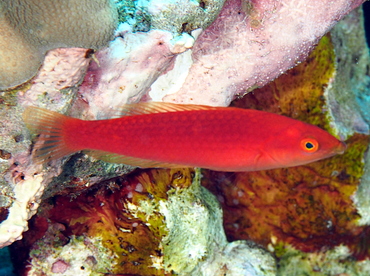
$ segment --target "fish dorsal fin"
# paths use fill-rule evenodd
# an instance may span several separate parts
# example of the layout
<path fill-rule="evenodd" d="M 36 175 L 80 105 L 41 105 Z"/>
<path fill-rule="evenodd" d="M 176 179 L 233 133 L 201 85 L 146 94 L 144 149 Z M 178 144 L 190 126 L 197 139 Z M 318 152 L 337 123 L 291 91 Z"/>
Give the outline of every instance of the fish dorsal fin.
<path fill-rule="evenodd" d="M 188 167 L 190 166 L 167 163 L 155 161 L 133 157 L 103 151 L 95 150 L 84 150 L 84 153 L 97 159 L 107 162 L 111 163 L 124 164 L 142 168 L 181 168 Z"/>
<path fill-rule="evenodd" d="M 202 105 L 181 104 L 177 104 L 164 102 L 143 102 L 139 103 L 129 104 L 123 106 L 120 112 L 119 116 L 130 116 L 146 114 L 160 113 L 173 112 L 177 112 L 195 110 L 208 110 L 215 109 L 215 107 Z"/>

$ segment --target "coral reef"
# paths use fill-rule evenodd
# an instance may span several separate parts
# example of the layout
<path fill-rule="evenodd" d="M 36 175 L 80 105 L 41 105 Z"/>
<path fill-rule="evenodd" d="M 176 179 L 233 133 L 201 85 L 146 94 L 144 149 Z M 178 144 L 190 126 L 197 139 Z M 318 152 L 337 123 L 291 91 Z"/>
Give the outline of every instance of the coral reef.
<path fill-rule="evenodd" d="M 54 179 L 54 181 L 45 192 L 45 197 L 72 189 L 83 189 L 112 176 L 124 174 L 131 170 L 128 166 L 105 164 L 96 161 L 83 163 L 87 159 L 80 155 L 64 166 L 65 161 L 52 163 L 46 171 L 40 166 L 30 166 L 29 149 L 31 138 L 23 126 L 21 115 L 24 106 L 32 105 L 41 106 L 78 117 L 89 119 L 112 116 L 125 101 L 137 101 L 151 85 L 158 75 L 169 67 L 176 54 L 186 50 L 193 45 L 195 39 L 186 33 L 174 34 L 161 30 L 153 30 L 147 33 L 135 33 L 135 27 L 143 17 L 152 19 L 162 14 L 145 14 L 139 9 L 134 10 L 136 20 L 132 20 L 132 13 L 126 0 L 125 18 L 123 15 L 121 2 L 115 4 L 119 9 L 121 20 L 126 22 L 117 29 L 116 38 L 108 49 L 103 49 L 94 56 L 92 50 L 73 48 L 60 48 L 48 51 L 41 69 L 32 81 L 14 90 L 1 92 L 2 115 L 1 136 L 1 173 L 4 177 L 1 182 L 0 213 L 0 232 L 5 234 L 0 237 L 0 246 L 4 246 L 20 238 L 23 230 L 27 228 L 27 219 L 35 213 L 29 207 L 38 202 L 45 187 Z M 204 10 L 204 15 L 210 16 L 204 22 L 211 23 L 222 6 L 223 1 L 209 1 Z M 41 191 L 33 193 L 16 194 L 16 185 L 31 186 L 30 190 Z M 14 224 L 19 231 L 11 230 L 13 223 L 9 213 L 18 214 L 28 214 Z M 12 4 L 8 1 L 1 4 L 0 20 L 8 22 L 4 14 L 6 6 Z M 77 46 L 91 47 L 100 46 L 101 36 L 97 36 L 94 44 L 78 44 Z M 89 21 L 97 15 L 87 12 L 85 16 L 79 16 L 84 20 Z M 77 88 L 82 82 L 89 64 L 90 68 L 79 93 Z M 177 18 L 180 25 L 179 16 L 174 12 L 170 18 Z M 105 16 L 108 10 L 103 8 L 101 16 Z M 55 44 L 55 47 L 75 45 Z M 70 16 L 68 18 L 75 22 L 81 22 Z M 27 60 L 32 65 L 31 59 L 26 57 L 21 60 Z M 77 16 L 79 11 L 77 7 L 73 14 Z M 70 2 L 83 5 L 83 1 Z M 27 12 L 33 13 L 31 5 Z M 92 83 L 97 79 L 101 80 L 100 86 L 98 82 Z M 168 13 L 172 8 L 162 10 Z M 32 22 L 36 22 L 38 18 L 36 15 Z M 5 22 L 0 28 L 7 28 Z M 184 2 L 182 8 L 190 3 Z M 43 179 L 34 180 L 41 175 Z M 198 29 L 199 25 L 190 24 Z M 128 21 L 134 27 L 128 27 Z M 125 85 L 134 90 L 125 89 Z M 23 203 L 17 203 L 21 197 Z M 55 20 L 60 20 L 59 13 Z M 156 48 L 156 55 L 151 53 Z M 126 65 L 131 69 L 125 71 Z M 36 182 L 38 187 L 32 188 Z M 127 72 L 120 76 L 121 71 Z M 103 0 L 99 3 L 109 3 Z M 4 51 L 10 48 L 2 47 Z M 117 71 L 117 66 L 123 66 Z M 23 55 L 17 54 L 12 58 Z M 137 71 L 144 71 L 141 75 Z M 47 17 L 48 13 L 41 16 Z M 101 87 L 95 91 L 95 87 Z M 134 78 L 140 76 L 139 80 Z M 59 29 L 59 25 L 54 26 Z M 60 175 L 57 179 L 53 178 Z"/>
<path fill-rule="evenodd" d="M 206 29 L 217 17 L 225 1 L 226 0 L 209 0 L 205 1 L 179 0 L 141 0 L 137 1 L 125 0 L 117 0 L 116 3 L 119 15 L 119 21 L 127 23 L 132 27 L 132 32 L 146 32 L 155 29 L 168 31 L 174 34 L 189 33 L 197 28 Z"/>
<path fill-rule="evenodd" d="M 369 268 L 369 245 L 368 240 L 369 226 L 360 226 L 369 220 L 368 209 L 368 180 L 364 172 L 368 171 L 369 164 L 366 155 L 369 143 L 368 129 L 362 116 L 361 107 L 355 97 L 360 96 L 365 97 L 370 93 L 362 88 L 368 82 L 367 77 L 361 79 L 361 75 L 367 75 L 368 53 L 361 28 L 361 11 L 357 10 L 346 18 L 329 36 L 324 37 L 307 60 L 263 88 L 257 89 L 232 104 L 238 106 L 268 110 L 319 125 L 323 128 L 332 129 L 333 133 L 345 137 L 348 148 L 344 155 L 299 167 L 257 172 L 224 174 L 217 172 L 205 172 L 204 185 L 216 194 L 224 209 L 224 226 L 229 240 L 250 239 L 263 245 L 275 254 L 279 263 L 278 275 L 337 275 L 342 272 L 351 275 L 365 275 Z M 342 36 L 342 28 L 348 24 L 358 27 L 359 33 L 355 34 L 342 44 L 336 44 Z M 363 47 L 347 48 L 351 40 Z M 355 65 L 349 65 L 348 60 L 355 58 L 360 62 Z M 352 79 L 359 80 L 355 87 L 348 88 Z M 342 124 L 343 114 L 347 114 L 346 119 Z M 350 109 L 354 111 L 345 113 L 343 109 Z M 345 55 L 343 51 L 347 52 L 345 60 L 340 58 Z M 353 199 L 357 200 L 355 207 Z M 336 98 L 335 104 L 331 103 Z"/>
<path fill-rule="evenodd" d="M 320 126 L 345 139 L 350 136 L 348 153 L 340 157 L 297 169 L 235 175 L 204 174 L 212 179 L 213 189 L 224 190 L 217 184 L 234 179 L 238 184 L 223 193 L 236 198 L 227 199 L 218 195 L 219 200 L 232 204 L 226 210 L 227 234 L 236 240 L 227 244 L 219 219 L 221 215 L 213 196 L 198 186 L 190 188 L 174 186 L 166 189 L 157 182 L 141 187 L 136 180 L 130 185 L 124 176 L 133 169 L 88 159 L 81 153 L 70 159 L 53 161 L 43 167 L 32 163 L 30 156 L 31 138 L 24 127 L 20 115 L 26 105 L 41 106 L 81 118 L 88 119 L 110 117 L 123 103 L 150 99 L 214 105 L 228 105 L 230 101 L 268 82 L 305 58 L 321 36 L 346 14 L 363 1 L 305 1 L 301 0 L 263 1 L 228 0 L 217 20 L 207 28 L 219 12 L 224 1 L 180 1 L 176 10 L 168 1 L 116 1 L 121 23 L 108 47 L 95 52 L 85 49 L 70 48 L 49 50 L 42 68 L 32 81 L 19 88 L 1 93 L 0 168 L 0 246 L 5 246 L 21 238 L 30 217 L 36 213 L 43 193 L 43 207 L 32 221 L 25 239 L 16 243 L 13 248 L 29 248 L 31 252 L 19 250 L 14 255 L 25 253 L 23 261 L 30 257 L 35 268 L 43 267 L 44 272 L 81 274 L 82 270 L 101 270 L 107 273 L 129 273 L 136 274 L 175 273 L 184 268 L 195 275 L 223 274 L 241 275 L 246 269 L 255 275 L 274 275 L 274 261 L 265 250 L 238 239 L 251 237 L 271 250 L 284 265 L 278 273 L 283 276 L 300 257 L 303 263 L 316 257 L 322 260 L 342 259 L 340 274 L 344 271 L 349 259 L 355 257 L 359 260 L 368 257 L 368 229 L 357 224 L 368 224 L 368 164 L 362 163 L 368 140 L 367 109 L 358 102 L 368 104 L 367 79 L 367 54 L 363 47 L 357 13 L 321 41 L 317 51 L 293 73 L 298 79 L 291 80 L 291 75 L 286 75 L 263 90 L 255 90 L 248 95 L 249 103 L 242 106 L 279 112 Z M 190 219 L 181 225 L 189 228 L 188 240 L 192 240 L 192 232 L 212 234 L 217 244 L 202 237 L 195 237 L 203 240 L 192 247 L 180 261 L 175 259 L 177 252 L 166 246 L 179 238 L 177 224 L 179 209 L 184 215 L 191 213 Z M 24 78 L 32 77 L 38 68 L 32 61 L 40 59 L 38 52 L 17 36 L 6 36 L 8 43 L 17 43 L 30 62 L 18 66 L 34 72 Z M 8 35 L 12 31 L 3 10 L 9 0 L 0 4 L 0 31 Z M 83 246 L 87 253 L 75 264 L 68 251 L 79 252 Z M 165 14 L 174 20 L 174 25 L 159 21 Z M 196 16 L 180 15 L 192 6 Z M 246 206 L 251 218 L 235 210 Z M 109 270 L 106 259 L 117 265 L 117 271 Z M 350 198 L 360 183 L 354 207 Z M 155 179 L 164 177 L 155 170 L 148 173 Z M 332 249 L 320 253 L 316 252 L 322 244 Z M 147 234 L 144 244 L 134 235 Z M 346 237 L 353 239 L 343 247 L 339 245 Z M 195 21 L 200 12 L 205 25 Z M 199 229 L 193 218 L 203 219 Z M 84 13 L 83 18 L 93 18 L 93 13 Z M 285 209 L 280 206 L 284 199 L 289 201 Z M 289 242 L 306 253 L 290 248 Z M 125 233 L 133 244 L 125 243 Z M 51 258 L 39 262 L 49 252 Z M 366 261 L 350 266 L 366 266 Z M 171 227 L 165 222 L 176 221 Z M 235 222 L 233 214 L 241 216 Z M 182 197 L 192 200 L 183 203 Z M 98 255 L 104 256 L 102 260 L 96 260 Z M 348 273 L 355 271 L 348 265 Z M 248 228 L 257 230 L 249 234 Z M 323 264 L 311 262 L 309 266 Z"/>
<path fill-rule="evenodd" d="M 66 112 L 68 107 L 72 104 L 76 97 L 76 85 L 81 81 L 90 62 L 90 57 L 89 50 L 81 48 L 57 48 L 59 49 L 50 50 L 46 56 L 44 62 L 32 83 L 30 87 L 20 91 L 17 96 L 19 105 L 24 106 L 32 105 L 36 103 L 41 106 L 47 107 L 51 107 L 62 112 Z"/>
<path fill-rule="evenodd" d="M 136 10 L 139 10 L 147 15 L 150 19 L 150 28 L 153 29 L 166 30 L 172 33 L 182 33 L 184 32 L 189 33 L 197 28 L 205 29 L 216 19 L 225 0 L 218 1 L 216 0 L 199 1 L 185 0 L 167 0 L 163 1 L 153 0 L 150 1 L 146 0 L 141 0 L 136 2 Z"/>
<path fill-rule="evenodd" d="M 155 170 L 139 171 L 129 176 L 113 179 L 108 183 L 95 186 L 72 198 L 68 196 L 57 196 L 51 201 L 45 201 L 39 213 L 32 221 L 33 226 L 22 241 L 14 243 L 11 248 L 14 252 L 28 252 L 18 257 L 19 272 L 23 275 L 55 275 L 61 271 L 66 275 L 77 273 L 81 275 L 100 275 L 105 273 L 145 275 L 222 275 L 275 275 L 275 261 L 268 252 L 251 243 L 242 241 L 227 243 L 222 226 L 222 214 L 215 197 L 199 184 L 199 174 L 188 169 L 172 170 Z M 24 268 L 25 261 L 30 263 L 29 270 Z M 217 271 L 221 266 L 222 272 Z"/>
<path fill-rule="evenodd" d="M 136 101 L 151 84 L 158 75 L 168 66 L 176 53 L 184 51 L 194 43 L 194 39 L 188 34 L 172 34 L 166 31 L 154 30 L 146 34 L 136 33 L 126 33 L 127 23 L 117 30 L 117 38 L 111 43 L 111 47 L 95 54 L 100 60 L 94 58 L 84 84 L 79 94 L 77 87 L 81 82 L 89 64 L 93 56 L 91 51 L 85 49 L 69 48 L 48 51 L 43 66 L 33 81 L 17 90 L 2 93 L 2 106 L 3 120 L 1 136 L 1 151 L 2 155 L 1 172 L 5 179 L 1 183 L 0 219 L 4 222 L 0 224 L 1 239 L 0 246 L 4 246 L 20 238 L 23 230 L 27 229 L 27 219 L 35 213 L 28 208 L 39 200 L 45 186 L 56 176 L 65 171 L 46 191 L 45 197 L 49 196 L 70 187 L 81 189 L 110 177 L 114 174 L 119 175 L 129 171 L 128 167 L 109 165 L 93 162 L 89 162 L 81 165 L 86 158 L 74 159 L 65 166 L 59 162 L 55 163 L 52 169 L 42 172 L 42 167 L 29 166 L 28 146 L 31 141 L 27 133 L 22 127 L 23 123 L 19 116 L 22 111 L 21 106 L 34 105 L 43 106 L 61 112 L 68 112 L 73 104 L 71 114 L 77 117 L 93 118 L 111 115 L 110 110 L 103 105 L 102 99 L 107 100 L 107 105 L 114 109 L 129 101 Z M 211 22 L 223 4 L 219 1 L 209 2 L 207 9 L 213 10 L 207 22 Z M 37 183 L 39 187 L 34 187 L 35 193 L 29 192 L 18 196 L 15 185 L 32 186 Z M 94 91 L 94 87 L 98 87 L 96 70 L 104 73 L 103 77 L 99 76 L 103 86 L 101 90 Z M 124 67 L 119 71 L 125 71 L 125 66 L 129 66 L 129 71 L 121 76 L 111 64 Z M 127 85 L 135 90 L 132 94 L 124 89 L 123 80 L 127 81 Z M 23 220 L 18 219 L 15 223 L 9 213 L 22 215 Z M 146 68 L 144 74 L 140 75 L 140 81 L 134 78 L 137 72 Z M 99 46 L 95 41 L 94 44 L 78 44 L 77 46 L 92 47 Z M 97 14 L 89 13 L 89 16 L 80 16 L 88 21 Z M 10 2 L 5 2 L 0 4 L 2 13 Z M 157 56 L 150 55 L 153 50 L 152 46 L 157 47 Z M 32 65 L 32 61 L 27 58 L 22 58 Z M 35 175 L 44 177 L 35 181 Z M 150 54 L 145 55 L 139 49 L 146 51 Z M 23 204 L 16 204 L 21 197 Z M 76 46 L 71 44 L 67 45 L 63 44 L 58 46 Z M 135 67 L 138 60 L 143 63 Z M 31 5 L 27 11 L 32 14 Z M 123 32 L 127 40 L 122 40 Z M 35 17 L 32 22 L 36 22 L 39 18 Z M 9 229 L 14 226 L 18 231 Z M 106 95 L 96 93 L 104 91 Z M 30 68 L 24 66 L 28 73 Z M 76 8 L 75 15 L 80 10 Z M 178 17 L 175 12 L 172 17 Z M 58 15 L 55 20 L 61 19 Z M 141 13 L 138 9 L 137 16 Z M 6 20 L 2 15 L 1 20 Z M 18 54 L 12 57 L 22 56 Z M 3 47 L 4 51 L 9 48 Z M 152 75 L 150 79 L 147 74 Z M 85 96 L 82 91 L 86 92 Z"/>
<path fill-rule="evenodd" d="M 28 229 L 27 222 L 36 212 L 39 205 L 40 200 L 44 187 L 41 183 L 42 179 L 41 175 L 34 177 L 29 179 L 28 177 L 25 178 L 21 185 L 17 185 L 12 192 L 14 193 L 14 198 L 10 199 L 12 200 L 11 208 L 7 209 L 3 208 L 1 216 L 2 216 L 4 220 L 1 224 L 0 231 L 0 242 L 2 246 L 8 245 L 21 238 L 22 237 L 22 233 Z"/>
<path fill-rule="evenodd" d="M 43 167 L 32 163 L 29 153 L 29 146 L 31 142 L 29 134 L 23 127 L 23 121 L 20 114 L 22 109 L 19 105 L 16 105 L 18 97 L 22 97 L 20 92 L 8 92 L 2 95 L 1 100 L 3 105 L 0 111 L 2 118 L 2 122 L 0 135 L 1 151 L 1 170 L 2 180 L 0 184 L 1 197 L 0 198 L 0 242 L 1 246 L 5 246 L 22 237 L 23 231 L 27 230 L 27 221 L 36 211 L 45 187 L 47 184 L 51 183 L 54 177 L 60 175 L 55 181 L 59 181 L 56 185 L 52 184 L 46 191 L 46 195 L 53 194 L 67 188 L 72 187 L 82 189 L 113 176 L 124 174 L 130 171 L 127 167 L 120 165 L 116 165 L 99 162 L 89 162 L 81 164 L 81 160 L 72 159 L 67 165 L 67 167 L 62 174 L 64 161 L 55 163 L 49 170 L 43 171 Z M 53 102 L 58 109 L 62 103 L 70 103 L 72 93 L 69 89 L 62 92 L 58 92 L 41 94 L 36 99 L 44 104 Z M 68 166 L 73 164 L 73 168 Z"/>
<path fill-rule="evenodd" d="M 37 1 L 11 0 L 3 0 L 0 5 L 0 30 L 1 34 L 0 41 L 0 56 L 2 61 L 0 66 L 0 89 L 4 89 L 16 86 L 26 81 L 34 76 L 42 63 L 46 52 L 51 49 L 63 47 L 77 47 L 98 49 L 105 45 L 112 39 L 114 30 L 117 23 L 117 11 L 111 0 L 78 1 L 48 0 Z"/>
<path fill-rule="evenodd" d="M 244 239 L 252 240 L 277 252 L 281 242 L 292 245 L 297 249 L 307 252 L 318 251 L 324 248 L 331 248 L 336 245 L 345 244 L 352 250 L 361 246 L 362 241 L 361 237 L 367 230 L 357 226 L 357 222 L 360 217 L 353 205 L 351 198 L 358 186 L 361 175 L 361 169 L 352 164 L 356 160 L 361 160 L 369 141 L 368 137 L 359 137 L 348 141 L 348 148 L 347 154 L 301 167 L 246 173 L 239 173 L 223 175 L 215 172 L 209 174 L 205 173 L 207 181 L 206 187 L 220 196 L 224 211 L 224 226 L 229 239 L 234 240 Z M 353 253 L 353 256 L 362 257 L 364 252 Z"/>
<path fill-rule="evenodd" d="M 370 86 L 369 67 L 369 52 L 366 45 L 362 14 L 361 10 L 358 9 L 349 15 L 332 30 L 332 37 L 335 49 L 337 66 L 336 82 L 334 82 L 330 89 L 331 93 L 328 96 L 328 100 L 338 127 L 345 137 L 354 133 L 358 133 L 369 134 L 370 115 L 369 111 L 370 101 L 369 84 Z M 353 198 L 356 208 L 361 216 L 359 223 L 367 226 L 370 222 L 370 203 L 369 199 L 370 179 L 370 156 L 367 152 L 361 161 L 365 163 L 364 173 L 361 176 L 361 182 Z M 353 66 L 354 62 L 357 65 Z"/>
<path fill-rule="evenodd" d="M 369 275 L 370 271 L 370 265 L 369 260 L 366 260 L 358 262 L 353 262 L 351 253 L 346 246 L 339 246 L 325 252 L 305 253 L 291 248 L 287 249 L 289 253 L 284 256 L 279 262 L 280 266 L 277 276 L 293 275 L 291 276 L 300 275 L 320 276 L 323 275 Z"/>
<path fill-rule="evenodd" d="M 186 33 L 176 37 L 168 31 L 158 30 L 154 30 L 144 33 L 132 33 L 127 30 L 128 26 L 123 24 L 118 32 L 123 37 L 118 37 L 112 42 L 109 47 L 96 53 L 96 57 L 99 63 L 94 63 L 89 67 L 84 80 L 78 92 L 79 97 L 75 104 L 78 105 L 82 102 L 88 105 L 90 116 L 97 117 L 108 117 L 110 111 L 117 111 L 122 104 L 130 102 L 136 102 L 146 94 L 147 90 L 158 77 L 173 63 L 176 54 L 183 52 L 192 47 L 194 43 L 194 38 Z"/>
<path fill-rule="evenodd" d="M 360 133 L 369 134 L 370 115 L 369 110 L 370 101 L 368 88 L 370 84 L 370 79 L 368 66 L 368 62 L 370 58 L 368 48 L 365 39 L 364 21 L 361 9 L 356 9 L 337 25 L 331 31 L 335 54 L 336 70 L 335 81 L 326 94 L 328 100 L 328 104 L 335 120 L 336 124 L 340 131 L 344 136 L 348 136 L 354 133 Z"/>
<path fill-rule="evenodd" d="M 185 77 L 182 87 L 175 93 L 165 97 L 165 101 L 172 101 L 180 103 L 191 103 L 215 105 L 228 105 L 235 95 L 242 95 L 252 90 L 256 87 L 262 86 L 305 59 L 319 39 L 347 13 L 364 1 L 324 1 L 320 0 L 308 2 L 304 0 L 263 1 L 229 0 L 225 5 L 218 18 L 199 37 L 192 50 L 192 58 L 193 62 L 190 67 L 185 67 L 189 72 Z"/>

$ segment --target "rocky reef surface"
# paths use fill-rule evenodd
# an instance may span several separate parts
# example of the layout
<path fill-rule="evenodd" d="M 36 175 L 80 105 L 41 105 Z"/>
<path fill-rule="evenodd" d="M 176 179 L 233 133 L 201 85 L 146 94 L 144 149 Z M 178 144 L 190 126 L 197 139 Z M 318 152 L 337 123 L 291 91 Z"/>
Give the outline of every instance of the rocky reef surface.
<path fill-rule="evenodd" d="M 306 273 L 312 275 L 367 275 L 369 271 L 367 242 L 370 204 L 368 199 L 369 175 L 367 150 L 369 129 L 369 58 L 364 36 L 361 10 L 356 10 L 334 27 L 330 34 L 321 39 L 324 34 L 362 1 L 254 1 L 238 0 L 216 1 L 94 1 L 103 7 L 101 16 L 106 19 L 106 30 L 92 42 L 64 44 L 53 43 L 53 14 L 47 14 L 48 24 L 37 30 L 15 24 L 13 10 L 20 7 L 25 15 L 34 13 L 33 2 L 9 1 L 0 4 L 0 19 L 2 31 L 0 57 L 5 61 L 12 43 L 27 45 L 16 49 L 38 57 L 36 67 L 32 58 L 24 65 L 18 63 L 12 73 L 25 70 L 15 83 L 6 74 L 0 77 L 1 94 L 0 171 L 3 177 L 0 184 L 0 246 L 12 245 L 11 250 L 17 257 L 17 271 L 24 275 L 60 274 L 97 275 L 105 274 L 158 275 L 299 275 Z M 24 107 L 32 104 L 84 119 L 110 118 L 124 103 L 152 100 L 227 106 L 235 98 L 233 105 L 278 113 L 317 125 L 346 140 L 348 149 L 344 155 L 298 168 L 235 174 L 203 171 L 203 180 L 191 170 L 141 170 L 91 159 L 81 153 L 43 165 L 36 164 L 31 160 L 32 140 L 21 118 Z M 81 13 L 89 15 L 79 20 L 69 17 L 82 30 L 86 20 L 94 21 L 93 10 L 82 1 L 73 1 L 77 17 Z M 34 16 L 32 23 L 38 26 L 44 21 Z M 55 23 L 58 27 L 62 17 L 55 17 Z M 72 6 L 59 8 L 67 13 Z M 201 181 L 214 195 L 200 186 Z"/>

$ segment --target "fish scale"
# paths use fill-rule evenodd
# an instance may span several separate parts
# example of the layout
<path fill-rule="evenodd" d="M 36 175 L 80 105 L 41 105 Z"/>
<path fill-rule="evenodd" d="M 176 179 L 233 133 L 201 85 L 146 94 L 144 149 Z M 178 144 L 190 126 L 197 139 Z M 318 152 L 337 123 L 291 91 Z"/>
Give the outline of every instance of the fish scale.
<path fill-rule="evenodd" d="M 41 134 L 34 148 L 34 157 L 37 162 L 44 162 L 49 159 L 61 158 L 66 155 L 82 150 L 95 157 L 109 162 L 122 163 L 142 167 L 199 167 L 222 171 L 252 171 L 294 166 L 305 164 L 341 153 L 345 150 L 345 144 L 327 132 L 315 126 L 280 115 L 261 111 L 227 107 L 212 107 L 193 105 L 181 105 L 166 103 L 140 103 L 125 106 L 128 116 L 107 120 L 85 121 L 73 118 L 43 109 L 34 107 L 27 108 L 23 116 L 27 126 L 34 132 Z"/>

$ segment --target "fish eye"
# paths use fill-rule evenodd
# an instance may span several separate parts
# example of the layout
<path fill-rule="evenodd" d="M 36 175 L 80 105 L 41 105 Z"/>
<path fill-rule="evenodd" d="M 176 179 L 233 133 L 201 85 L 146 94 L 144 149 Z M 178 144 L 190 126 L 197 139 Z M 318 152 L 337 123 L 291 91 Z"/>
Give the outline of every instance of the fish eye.
<path fill-rule="evenodd" d="M 312 153 L 316 152 L 318 150 L 319 146 L 318 142 L 314 139 L 311 138 L 301 139 L 301 147 L 305 152 Z"/>

